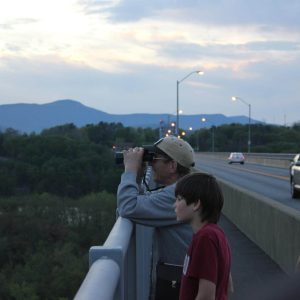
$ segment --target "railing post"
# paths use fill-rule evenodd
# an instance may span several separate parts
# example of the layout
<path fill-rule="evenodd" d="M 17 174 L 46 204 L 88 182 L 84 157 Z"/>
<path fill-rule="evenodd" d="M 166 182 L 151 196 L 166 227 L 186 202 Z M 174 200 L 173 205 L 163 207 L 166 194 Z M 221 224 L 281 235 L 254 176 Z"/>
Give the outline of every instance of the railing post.
<path fill-rule="evenodd" d="M 133 236 L 133 225 L 131 221 L 122 218 L 118 218 L 106 241 L 103 246 L 94 246 L 90 248 L 89 255 L 89 261 L 90 269 L 75 298 L 77 300 L 101 300 L 105 299 L 110 300 L 127 300 L 136 299 L 135 294 L 135 280 L 132 280 L 135 275 L 135 259 L 133 259 L 135 253 L 129 253 L 129 251 L 135 251 L 135 239 Z M 133 275 L 129 276 L 127 275 L 133 271 Z M 129 286 L 134 292 L 128 290 Z M 134 265 L 128 264 L 128 260 Z"/>
<path fill-rule="evenodd" d="M 120 269 L 116 262 L 110 259 L 103 259 L 103 258 L 94 262 L 76 295 L 74 300 L 109 300 L 113 299 L 117 285 L 119 281 L 120 275 Z M 99 287 L 99 283 L 109 281 L 110 285 L 106 284 L 102 284 L 101 292 L 100 294 Z"/>
<path fill-rule="evenodd" d="M 120 270 L 120 276 L 115 294 L 115 295 L 114 299 L 121 300 L 125 299 L 124 294 L 125 294 L 124 289 L 124 265 L 123 252 L 121 247 L 111 248 L 112 247 L 102 246 L 94 246 L 90 248 L 89 255 L 89 263 L 91 268 L 93 264 L 94 263 L 100 259 L 110 259 L 114 261 L 118 266 Z"/>

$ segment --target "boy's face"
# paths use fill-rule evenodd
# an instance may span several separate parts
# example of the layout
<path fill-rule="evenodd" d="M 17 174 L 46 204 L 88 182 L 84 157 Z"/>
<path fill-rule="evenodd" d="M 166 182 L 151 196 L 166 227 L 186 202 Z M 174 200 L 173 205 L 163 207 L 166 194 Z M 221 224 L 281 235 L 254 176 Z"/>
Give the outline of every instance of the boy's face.
<path fill-rule="evenodd" d="M 179 195 L 178 195 L 174 204 L 175 212 L 177 216 L 177 220 L 180 221 L 190 221 L 193 219 L 194 213 L 194 206 L 193 204 L 187 205 L 186 200 L 182 197 Z"/>

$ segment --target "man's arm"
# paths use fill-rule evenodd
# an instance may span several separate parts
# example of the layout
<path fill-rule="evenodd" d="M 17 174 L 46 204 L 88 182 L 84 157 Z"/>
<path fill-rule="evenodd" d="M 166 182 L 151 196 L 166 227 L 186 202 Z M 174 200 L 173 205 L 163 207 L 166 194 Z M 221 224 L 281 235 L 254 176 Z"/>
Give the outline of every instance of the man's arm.
<path fill-rule="evenodd" d="M 205 279 L 201 279 L 199 280 L 198 291 L 197 296 L 195 300 L 215 300 L 216 288 L 216 287 L 215 283 L 212 282 Z"/>
<path fill-rule="evenodd" d="M 139 193 L 139 188 L 136 182 L 136 173 L 130 172 L 126 172 L 122 174 L 120 186 L 118 187 L 117 198 L 117 203 L 119 215 L 122 217 L 128 218 L 137 223 L 150 226 L 166 226 L 178 224 L 173 205 L 175 200 L 175 196 L 174 192 L 175 188 L 174 186 L 168 186 L 160 191 L 141 195 Z"/>
<path fill-rule="evenodd" d="M 175 211 L 173 206 L 175 199 L 175 186 L 169 186 L 160 191 L 143 195 L 139 195 L 139 186 L 137 182 L 137 176 L 142 164 L 142 160 L 143 150 L 139 148 L 134 148 L 124 152 L 124 159 L 125 171 L 122 176 L 118 189 L 117 196 L 118 211 L 121 217 L 128 218 L 140 224 L 152 226 L 165 226 L 177 224 Z"/>

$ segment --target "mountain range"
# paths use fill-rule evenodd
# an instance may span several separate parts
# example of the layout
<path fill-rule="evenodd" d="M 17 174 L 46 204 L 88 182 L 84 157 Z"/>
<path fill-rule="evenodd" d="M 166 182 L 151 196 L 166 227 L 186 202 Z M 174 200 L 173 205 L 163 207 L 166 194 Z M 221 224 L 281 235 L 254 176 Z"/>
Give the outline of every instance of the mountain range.
<path fill-rule="evenodd" d="M 160 126 L 161 122 L 168 124 L 176 120 L 176 116 L 169 114 L 154 114 L 146 113 L 124 114 L 109 114 L 104 112 L 84 105 L 76 100 L 59 100 L 45 104 L 10 104 L 0 105 L 0 130 L 4 130 L 8 128 L 12 128 L 20 132 L 29 133 L 34 132 L 38 133 L 44 129 L 69 123 L 72 123 L 78 127 L 84 126 L 87 124 L 98 124 L 99 122 L 116 123 L 121 123 L 125 126 L 138 127 L 147 127 L 156 128 Z M 199 114 L 197 115 L 180 115 L 180 128 L 187 129 L 191 127 L 195 129 L 233 123 L 248 124 L 249 120 L 247 116 L 234 116 L 228 117 L 222 114 Z M 251 119 L 251 123 L 261 123 L 252 119 Z M 206 119 L 206 122 L 201 122 L 202 117 Z"/>

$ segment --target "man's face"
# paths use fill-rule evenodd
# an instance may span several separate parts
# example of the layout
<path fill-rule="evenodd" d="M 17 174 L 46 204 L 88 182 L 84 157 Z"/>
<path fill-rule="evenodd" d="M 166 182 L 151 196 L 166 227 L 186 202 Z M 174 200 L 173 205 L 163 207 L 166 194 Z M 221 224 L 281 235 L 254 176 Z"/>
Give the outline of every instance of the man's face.
<path fill-rule="evenodd" d="M 151 163 L 152 168 L 153 172 L 153 177 L 154 181 L 160 184 L 167 184 L 168 180 L 170 176 L 170 165 L 172 161 L 171 161 L 166 157 L 162 155 L 158 154 L 157 154 Z"/>

